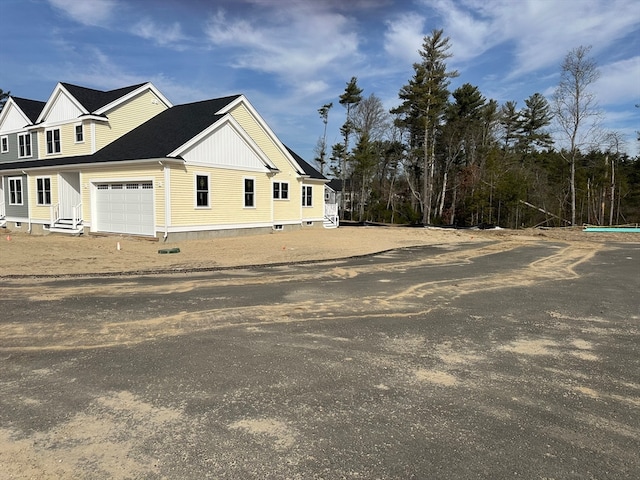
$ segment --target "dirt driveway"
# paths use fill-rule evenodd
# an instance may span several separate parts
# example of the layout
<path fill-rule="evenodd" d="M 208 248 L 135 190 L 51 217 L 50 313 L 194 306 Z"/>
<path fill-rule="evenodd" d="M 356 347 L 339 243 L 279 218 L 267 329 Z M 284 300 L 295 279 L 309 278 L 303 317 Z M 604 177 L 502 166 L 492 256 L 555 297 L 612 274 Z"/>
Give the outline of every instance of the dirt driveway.
<path fill-rule="evenodd" d="M 581 229 L 471 230 L 460 230 L 390 227 L 341 227 L 337 229 L 307 229 L 266 234 L 166 243 L 151 241 L 133 237 L 111 236 L 106 237 L 94 236 L 70 237 L 58 235 L 35 236 L 3 229 L 0 239 L 0 276 L 89 274 L 102 273 L 168 271 L 282 263 L 339 258 L 373 253 L 395 248 L 422 245 L 453 244 L 482 241 L 517 242 L 561 240 L 580 243 L 589 248 L 608 242 L 639 242 L 638 234 L 615 234 L 585 233 Z M 159 249 L 180 248 L 178 254 L 158 254 Z"/>

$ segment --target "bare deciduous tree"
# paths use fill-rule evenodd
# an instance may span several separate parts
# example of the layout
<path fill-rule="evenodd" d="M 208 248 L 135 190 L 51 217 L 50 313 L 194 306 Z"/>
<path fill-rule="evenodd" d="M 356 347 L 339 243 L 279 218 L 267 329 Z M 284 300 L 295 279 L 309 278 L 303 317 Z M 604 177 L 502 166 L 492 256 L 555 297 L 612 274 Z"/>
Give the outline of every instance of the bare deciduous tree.
<path fill-rule="evenodd" d="M 566 150 L 561 151 L 561 155 L 570 164 L 570 187 L 571 221 L 574 226 L 576 222 L 576 183 L 575 176 L 576 162 L 581 149 L 590 145 L 597 143 L 597 136 L 600 114 L 595 96 L 589 89 L 599 77 L 599 73 L 596 63 L 589 55 L 591 47 L 580 46 L 570 51 L 566 56 L 562 64 L 560 81 L 555 91 L 553 99 L 555 120 L 566 143 Z"/>

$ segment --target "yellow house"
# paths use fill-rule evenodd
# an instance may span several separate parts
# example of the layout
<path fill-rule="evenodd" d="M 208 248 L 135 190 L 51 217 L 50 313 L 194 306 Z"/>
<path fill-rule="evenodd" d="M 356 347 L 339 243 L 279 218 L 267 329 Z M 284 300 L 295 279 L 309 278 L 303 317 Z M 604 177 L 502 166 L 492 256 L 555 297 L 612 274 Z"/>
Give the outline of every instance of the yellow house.
<path fill-rule="evenodd" d="M 0 173 L 6 180 L 19 173 L 26 175 L 23 198 L 28 205 L 29 231 L 37 224 L 49 231 L 117 233 L 176 239 L 216 234 L 316 226 L 335 227 L 336 223 L 325 211 L 325 178 L 301 158 L 283 145 L 245 97 L 238 95 L 182 105 L 172 106 L 149 84 L 133 87 L 118 98 L 82 118 L 82 128 L 87 136 L 84 144 L 66 139 L 69 133 L 80 132 L 79 122 L 60 121 L 59 151 L 56 150 L 56 135 L 48 133 L 55 129 L 59 118 L 71 116 L 71 110 L 78 107 L 66 94 L 76 99 L 81 95 L 65 84 L 59 85 L 40 115 L 38 127 L 40 158 L 0 165 Z M 104 114 L 113 120 L 121 112 L 121 121 L 106 123 L 96 116 Z M 137 101 L 141 106 L 142 113 L 134 105 Z M 124 125 L 134 116 L 133 124 Z"/>

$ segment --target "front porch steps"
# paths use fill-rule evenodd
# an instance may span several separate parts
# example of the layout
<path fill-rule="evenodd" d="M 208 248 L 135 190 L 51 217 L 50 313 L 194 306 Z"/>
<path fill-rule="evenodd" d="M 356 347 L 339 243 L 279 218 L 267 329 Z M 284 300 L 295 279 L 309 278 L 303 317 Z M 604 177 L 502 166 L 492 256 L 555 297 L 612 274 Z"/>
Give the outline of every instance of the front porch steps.
<path fill-rule="evenodd" d="M 74 223 L 72 219 L 58 219 L 54 224 L 49 227 L 49 232 L 54 233 L 59 233 L 73 235 L 78 235 L 83 233 L 84 229 L 82 221 L 77 222 L 75 229 L 74 227 Z"/>

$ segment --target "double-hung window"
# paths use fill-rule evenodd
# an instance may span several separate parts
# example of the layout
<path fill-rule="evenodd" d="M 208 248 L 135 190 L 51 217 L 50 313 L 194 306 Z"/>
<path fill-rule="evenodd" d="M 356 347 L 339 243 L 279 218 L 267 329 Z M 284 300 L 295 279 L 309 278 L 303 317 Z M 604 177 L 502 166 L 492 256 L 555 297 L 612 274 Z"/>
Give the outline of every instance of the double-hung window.
<path fill-rule="evenodd" d="M 288 192 L 289 188 L 289 184 L 285 182 L 273 182 L 273 199 L 285 200 L 289 200 L 289 194 Z"/>
<path fill-rule="evenodd" d="M 8 179 L 9 185 L 9 205 L 23 205 L 22 177 L 14 177 Z"/>
<path fill-rule="evenodd" d="M 203 208 L 210 206 L 210 194 L 209 175 L 196 175 L 196 207 Z"/>
<path fill-rule="evenodd" d="M 75 125 L 75 143 L 83 143 L 84 141 L 84 135 L 83 124 L 79 124 Z"/>
<path fill-rule="evenodd" d="M 312 186 L 303 186 L 302 189 L 302 206 L 305 207 L 311 207 L 312 205 Z"/>
<path fill-rule="evenodd" d="M 244 178 L 244 207 L 247 208 L 255 207 L 255 179 L 251 178 Z"/>
<path fill-rule="evenodd" d="M 31 157 L 32 155 L 31 137 L 31 133 L 27 133 L 23 134 L 18 134 L 18 147 L 19 158 Z"/>
<path fill-rule="evenodd" d="M 9 151 L 8 136 L 4 136 L 0 137 L 0 153 L 6 153 Z"/>
<path fill-rule="evenodd" d="M 55 154 L 61 152 L 60 129 L 55 129 L 51 130 L 46 130 L 46 150 L 47 154 Z"/>
<path fill-rule="evenodd" d="M 51 181 L 49 177 L 42 177 L 36 179 L 37 189 L 37 205 L 51 205 Z"/>

